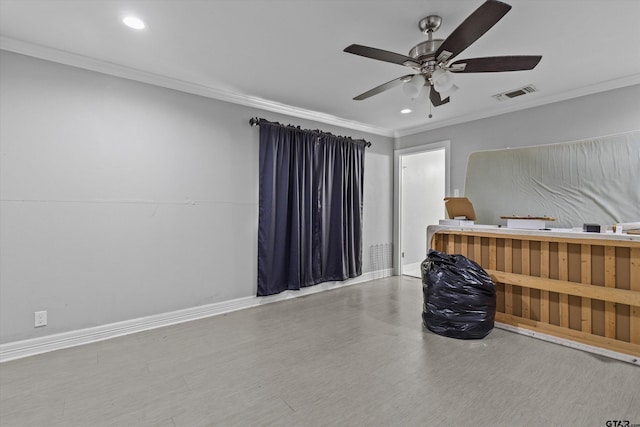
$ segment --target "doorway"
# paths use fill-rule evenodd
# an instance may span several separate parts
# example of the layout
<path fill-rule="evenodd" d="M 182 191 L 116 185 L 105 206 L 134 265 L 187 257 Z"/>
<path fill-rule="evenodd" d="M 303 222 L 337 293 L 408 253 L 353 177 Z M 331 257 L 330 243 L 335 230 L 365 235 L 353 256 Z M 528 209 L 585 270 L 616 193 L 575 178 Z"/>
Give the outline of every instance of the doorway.
<path fill-rule="evenodd" d="M 440 219 L 445 218 L 444 198 L 448 191 L 449 182 L 448 178 L 449 172 L 448 161 L 449 155 L 449 140 L 439 143 L 396 151 L 395 157 L 397 189 L 396 210 L 397 225 L 396 254 L 397 274 L 421 278 L 420 266 L 426 255 L 428 244 L 426 240 L 427 225 L 437 224 Z"/>

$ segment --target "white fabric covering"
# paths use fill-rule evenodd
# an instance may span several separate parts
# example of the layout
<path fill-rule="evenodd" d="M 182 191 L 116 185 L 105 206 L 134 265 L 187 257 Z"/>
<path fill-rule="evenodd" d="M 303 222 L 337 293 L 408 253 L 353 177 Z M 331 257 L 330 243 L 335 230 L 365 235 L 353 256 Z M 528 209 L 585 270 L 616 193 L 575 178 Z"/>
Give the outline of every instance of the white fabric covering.
<path fill-rule="evenodd" d="M 518 215 L 547 216 L 556 218 L 556 221 L 548 223 L 546 227 L 578 227 L 585 223 L 611 225 L 616 223 L 640 221 L 640 131 L 566 143 L 471 153 L 468 162 L 465 189 L 465 196 L 473 202 L 478 224 L 506 224 L 499 216 Z"/>

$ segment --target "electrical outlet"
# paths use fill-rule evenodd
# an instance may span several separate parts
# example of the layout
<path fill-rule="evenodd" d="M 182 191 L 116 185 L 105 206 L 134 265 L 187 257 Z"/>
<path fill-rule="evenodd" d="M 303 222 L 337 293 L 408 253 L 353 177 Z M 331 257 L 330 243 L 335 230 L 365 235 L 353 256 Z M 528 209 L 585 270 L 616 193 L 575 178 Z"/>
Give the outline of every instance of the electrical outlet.
<path fill-rule="evenodd" d="M 37 311 L 39 312 L 35 312 L 35 320 L 34 327 L 42 327 L 47 325 L 47 311 Z"/>
<path fill-rule="evenodd" d="M 454 189 L 454 197 L 459 197 L 459 189 Z"/>

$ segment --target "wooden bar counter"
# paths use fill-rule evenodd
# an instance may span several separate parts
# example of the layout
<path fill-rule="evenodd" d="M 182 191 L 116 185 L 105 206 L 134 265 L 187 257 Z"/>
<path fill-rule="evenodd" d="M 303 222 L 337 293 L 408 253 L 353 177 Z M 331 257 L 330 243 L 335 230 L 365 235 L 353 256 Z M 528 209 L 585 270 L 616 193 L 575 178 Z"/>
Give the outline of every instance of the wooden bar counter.
<path fill-rule="evenodd" d="M 565 232 L 492 228 L 429 226 L 427 234 L 431 248 L 450 254 L 462 254 L 481 265 L 497 284 L 497 304 L 496 321 L 519 330 L 530 331 L 532 336 L 560 338 L 559 343 L 569 344 L 586 350 L 601 349 L 616 353 L 619 359 L 640 365 L 640 236 L 573 232 Z"/>

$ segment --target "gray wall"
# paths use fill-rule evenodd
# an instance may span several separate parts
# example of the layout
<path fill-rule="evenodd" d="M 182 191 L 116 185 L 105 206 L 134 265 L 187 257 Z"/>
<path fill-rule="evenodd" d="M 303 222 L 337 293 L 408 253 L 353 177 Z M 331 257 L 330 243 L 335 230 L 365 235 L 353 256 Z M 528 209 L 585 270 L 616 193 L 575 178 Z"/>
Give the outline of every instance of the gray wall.
<path fill-rule="evenodd" d="M 484 119 L 446 127 L 398 138 L 396 142 L 396 149 L 407 148 L 447 140 L 451 140 L 451 191 L 457 188 L 463 193 L 468 158 L 470 153 L 477 151 L 510 147 L 519 147 L 564 142 L 609 135 L 640 129 L 640 85 L 628 87 L 604 92 Z"/>
<path fill-rule="evenodd" d="M 364 137 L 374 144 L 366 153 L 364 210 L 363 271 L 372 271 L 370 247 L 392 242 L 393 213 L 393 141 L 388 138 L 231 104 L 1 51 L 0 56 L 0 304 L 0 343 L 4 343 L 254 295 L 256 288 L 258 129 L 248 127 L 248 119 L 254 116 L 355 137 Z M 394 143 L 398 149 L 451 139 L 451 187 L 463 190 L 468 154 L 480 150 L 561 142 L 640 129 L 640 86 L 634 86 L 399 138 Z M 33 312 L 48 310 L 49 326 L 33 329 Z"/>
<path fill-rule="evenodd" d="M 4 343 L 255 295 L 258 209 L 258 129 L 248 126 L 249 117 L 254 116 L 355 137 L 363 137 L 374 144 L 366 153 L 364 213 L 363 271 L 370 271 L 368 251 L 371 245 L 392 242 L 392 181 L 393 143 L 391 139 L 253 109 L 2 51 L 0 55 L 0 196 L 0 343 Z M 48 310 L 48 325 L 34 330 L 32 317 L 37 310 Z"/>

